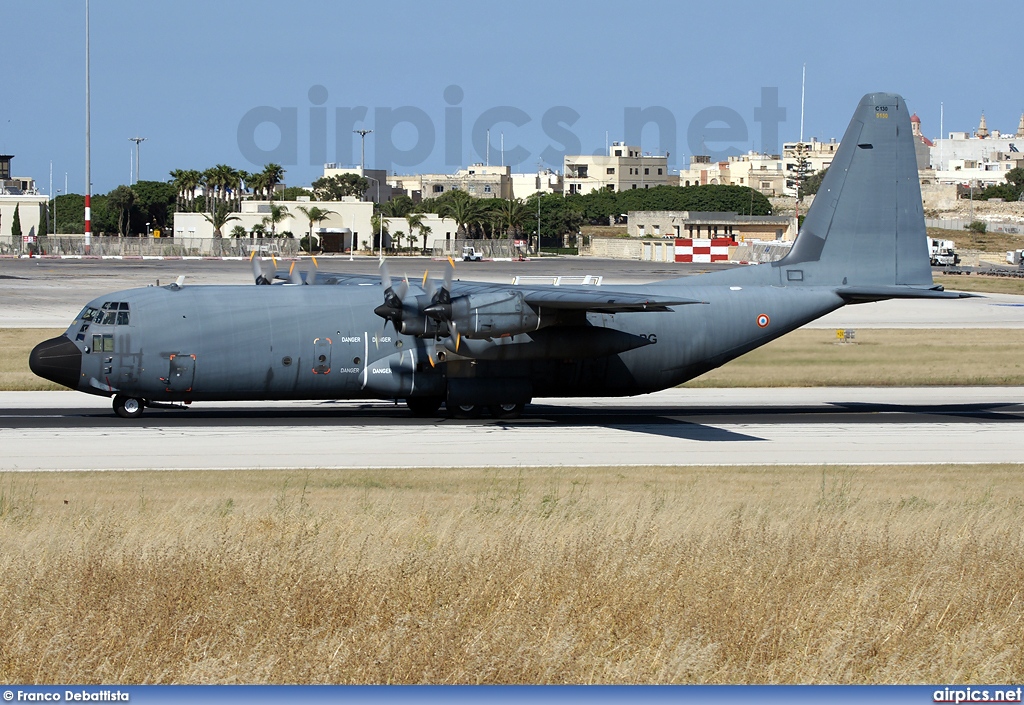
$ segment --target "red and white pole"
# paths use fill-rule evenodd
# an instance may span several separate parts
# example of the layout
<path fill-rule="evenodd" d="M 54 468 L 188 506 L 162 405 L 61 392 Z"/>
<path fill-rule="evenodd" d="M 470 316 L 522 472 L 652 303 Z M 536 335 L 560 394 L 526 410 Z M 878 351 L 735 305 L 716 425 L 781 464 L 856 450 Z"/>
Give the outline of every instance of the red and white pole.
<path fill-rule="evenodd" d="M 84 219 L 84 254 L 91 255 L 91 155 L 90 144 L 91 140 L 90 125 L 91 112 L 90 107 L 90 61 L 89 38 L 89 0 L 86 0 L 86 59 L 85 63 L 86 75 L 86 133 L 85 176 Z"/>

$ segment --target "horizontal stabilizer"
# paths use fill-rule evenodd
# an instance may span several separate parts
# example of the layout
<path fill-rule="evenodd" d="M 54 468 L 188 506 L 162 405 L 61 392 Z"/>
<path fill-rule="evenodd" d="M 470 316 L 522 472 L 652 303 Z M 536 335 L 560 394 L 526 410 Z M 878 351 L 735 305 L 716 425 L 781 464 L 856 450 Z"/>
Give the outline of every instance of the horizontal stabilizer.
<path fill-rule="evenodd" d="M 940 285 L 930 288 L 893 285 L 892 286 L 880 285 L 876 286 L 856 286 L 839 288 L 836 293 L 848 303 L 861 303 L 879 301 L 891 299 L 956 299 L 977 297 L 973 293 L 944 291 Z"/>

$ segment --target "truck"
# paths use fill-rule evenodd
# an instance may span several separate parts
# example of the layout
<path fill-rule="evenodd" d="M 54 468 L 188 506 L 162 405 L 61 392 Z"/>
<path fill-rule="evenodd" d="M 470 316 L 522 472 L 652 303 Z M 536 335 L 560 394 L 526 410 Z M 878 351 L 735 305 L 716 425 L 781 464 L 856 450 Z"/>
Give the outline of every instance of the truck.
<path fill-rule="evenodd" d="M 482 261 L 483 257 L 482 253 L 476 250 L 475 247 L 468 246 L 463 248 L 462 257 L 463 261 Z"/>
<path fill-rule="evenodd" d="M 930 262 L 931 266 L 956 266 L 960 261 L 960 257 L 955 251 L 955 243 L 951 240 L 942 240 L 929 237 L 928 239 Z"/>

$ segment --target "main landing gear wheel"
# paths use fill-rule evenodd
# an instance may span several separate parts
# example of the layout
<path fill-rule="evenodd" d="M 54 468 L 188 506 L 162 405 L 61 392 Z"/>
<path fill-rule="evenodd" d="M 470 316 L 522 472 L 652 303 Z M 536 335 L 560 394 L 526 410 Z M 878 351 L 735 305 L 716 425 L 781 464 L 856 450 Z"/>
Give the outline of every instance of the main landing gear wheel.
<path fill-rule="evenodd" d="M 508 403 L 489 405 L 488 409 L 492 417 L 499 419 L 514 419 L 520 417 L 525 407 L 525 403 Z"/>
<path fill-rule="evenodd" d="M 118 394 L 113 397 L 113 408 L 116 414 L 122 418 L 131 419 L 137 418 L 142 415 L 144 408 L 144 401 L 141 399 Z"/>
<path fill-rule="evenodd" d="M 436 397 L 412 397 L 406 399 L 406 404 L 415 417 L 427 417 L 435 415 L 439 409 L 443 400 Z"/>
<path fill-rule="evenodd" d="M 471 419 L 479 417 L 481 412 L 481 407 L 476 405 L 466 404 L 462 405 L 448 405 L 448 415 L 453 418 L 458 419 Z"/>

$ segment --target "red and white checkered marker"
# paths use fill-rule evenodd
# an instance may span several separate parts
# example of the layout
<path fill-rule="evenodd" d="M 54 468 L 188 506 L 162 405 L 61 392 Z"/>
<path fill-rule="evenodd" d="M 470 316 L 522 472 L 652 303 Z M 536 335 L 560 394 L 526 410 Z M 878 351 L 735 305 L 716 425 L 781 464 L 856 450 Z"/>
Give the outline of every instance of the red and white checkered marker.
<path fill-rule="evenodd" d="M 711 238 L 709 239 L 675 239 L 675 262 L 684 262 L 708 263 L 728 260 L 728 249 L 736 244 L 733 238 Z"/>

